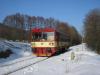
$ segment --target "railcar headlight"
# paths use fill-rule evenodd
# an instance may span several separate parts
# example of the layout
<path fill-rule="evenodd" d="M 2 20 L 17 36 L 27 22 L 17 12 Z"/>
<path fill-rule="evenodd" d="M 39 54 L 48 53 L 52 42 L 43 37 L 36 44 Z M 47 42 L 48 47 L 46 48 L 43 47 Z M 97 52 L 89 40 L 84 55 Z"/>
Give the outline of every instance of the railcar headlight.
<path fill-rule="evenodd" d="M 48 44 L 53 46 L 54 44 L 55 43 L 50 43 Z"/>

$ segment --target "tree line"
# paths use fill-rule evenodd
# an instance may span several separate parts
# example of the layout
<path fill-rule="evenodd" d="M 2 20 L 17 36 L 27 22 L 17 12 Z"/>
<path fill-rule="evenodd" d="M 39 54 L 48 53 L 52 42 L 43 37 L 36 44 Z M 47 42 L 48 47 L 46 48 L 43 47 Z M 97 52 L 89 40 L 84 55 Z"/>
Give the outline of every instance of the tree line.
<path fill-rule="evenodd" d="M 91 50 L 96 52 L 96 53 L 100 54 L 100 9 L 94 9 L 90 11 L 86 16 L 84 22 L 84 36 L 85 42 L 86 42 L 88 47 L 92 49 Z"/>
<path fill-rule="evenodd" d="M 37 16 L 36 18 L 36 16 L 32 16 L 32 17 L 27 15 L 19 14 L 21 13 L 17 13 L 13 15 L 6 16 L 3 22 L 0 26 L 0 35 L 1 33 L 0 37 L 10 40 L 21 40 L 19 41 L 25 40 L 29 41 L 30 32 L 30 28 L 31 29 L 35 27 L 41 27 L 39 28 L 48 27 L 57 29 L 61 32 L 64 32 L 66 34 L 66 38 L 69 38 L 70 42 L 70 45 L 75 45 L 81 43 L 81 37 L 77 30 L 76 29 L 76 28 L 70 25 L 66 22 L 62 22 L 58 20 L 56 20 L 53 18 L 46 18 Z"/>
<path fill-rule="evenodd" d="M 13 41 L 18 40 L 22 41 L 19 39 L 24 39 L 20 37 L 23 35 L 24 36 L 21 32 L 21 31 L 26 32 L 23 30 L 19 29 L 7 26 L 1 23 L 0 24 L 0 38 L 10 40 L 15 40 Z"/>

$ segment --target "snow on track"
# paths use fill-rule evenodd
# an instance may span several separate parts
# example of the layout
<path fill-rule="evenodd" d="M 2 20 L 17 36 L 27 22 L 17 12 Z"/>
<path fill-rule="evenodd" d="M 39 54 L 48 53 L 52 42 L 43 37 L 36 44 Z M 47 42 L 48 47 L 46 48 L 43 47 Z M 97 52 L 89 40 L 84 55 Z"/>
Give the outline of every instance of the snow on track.
<path fill-rule="evenodd" d="M 0 72 L 1 70 L 0 75 L 7 75 L 22 69 L 37 63 L 42 61 L 48 59 L 47 57 L 37 57 L 35 58 L 21 62 L 8 66 L 2 67 L 0 67 Z"/>
<path fill-rule="evenodd" d="M 30 56 L 24 57 L 19 58 L 11 61 L 6 62 L 2 64 L 0 64 L 0 67 L 6 67 L 14 64 L 28 60 L 35 58 L 37 58 L 35 56 L 31 55 Z"/>

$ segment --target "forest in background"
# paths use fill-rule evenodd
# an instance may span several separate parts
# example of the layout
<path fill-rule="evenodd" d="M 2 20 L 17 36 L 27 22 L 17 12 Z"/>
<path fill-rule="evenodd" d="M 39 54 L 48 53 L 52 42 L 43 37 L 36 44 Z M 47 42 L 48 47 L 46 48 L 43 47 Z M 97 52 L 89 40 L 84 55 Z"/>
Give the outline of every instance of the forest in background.
<path fill-rule="evenodd" d="M 76 29 L 76 28 L 70 25 L 66 22 L 62 22 L 54 19 L 55 18 L 47 18 L 36 16 L 38 17 L 34 16 L 31 16 L 25 15 L 18 13 L 17 13 L 13 15 L 6 16 L 3 22 L 3 23 L 0 24 L 0 38 L 3 38 L 9 40 L 15 40 L 13 41 L 17 40 L 21 41 L 25 40 L 23 41 L 29 41 L 30 39 L 30 31 L 31 29 L 36 27 L 43 28 L 47 27 L 52 28 L 58 29 L 59 31 L 65 33 L 68 37 L 69 35 L 70 43 L 71 45 L 75 45 L 81 43 L 81 36 Z"/>

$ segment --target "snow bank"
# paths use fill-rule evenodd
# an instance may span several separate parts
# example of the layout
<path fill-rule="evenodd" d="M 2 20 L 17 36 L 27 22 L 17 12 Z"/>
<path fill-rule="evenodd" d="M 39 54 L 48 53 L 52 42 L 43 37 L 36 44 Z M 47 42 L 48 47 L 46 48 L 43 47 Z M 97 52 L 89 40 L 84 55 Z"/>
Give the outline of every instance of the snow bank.
<path fill-rule="evenodd" d="M 6 51 L 8 49 L 12 51 L 14 53 L 9 56 L 11 57 L 7 57 L 5 60 L 5 58 L 1 58 L 0 60 L 0 64 L 1 63 L 13 60 L 21 57 L 28 56 L 32 55 L 31 49 L 31 45 L 28 43 L 16 42 L 12 42 L 5 40 L 0 40 L 0 51 Z"/>
<path fill-rule="evenodd" d="M 0 43 L 0 51 L 3 51 L 8 49 L 12 50 L 12 52 L 16 53 L 14 54 L 25 55 L 29 55 L 27 54 L 31 53 L 31 45 L 28 43 L 16 42 L 12 42 L 5 40 L 1 40 Z"/>

